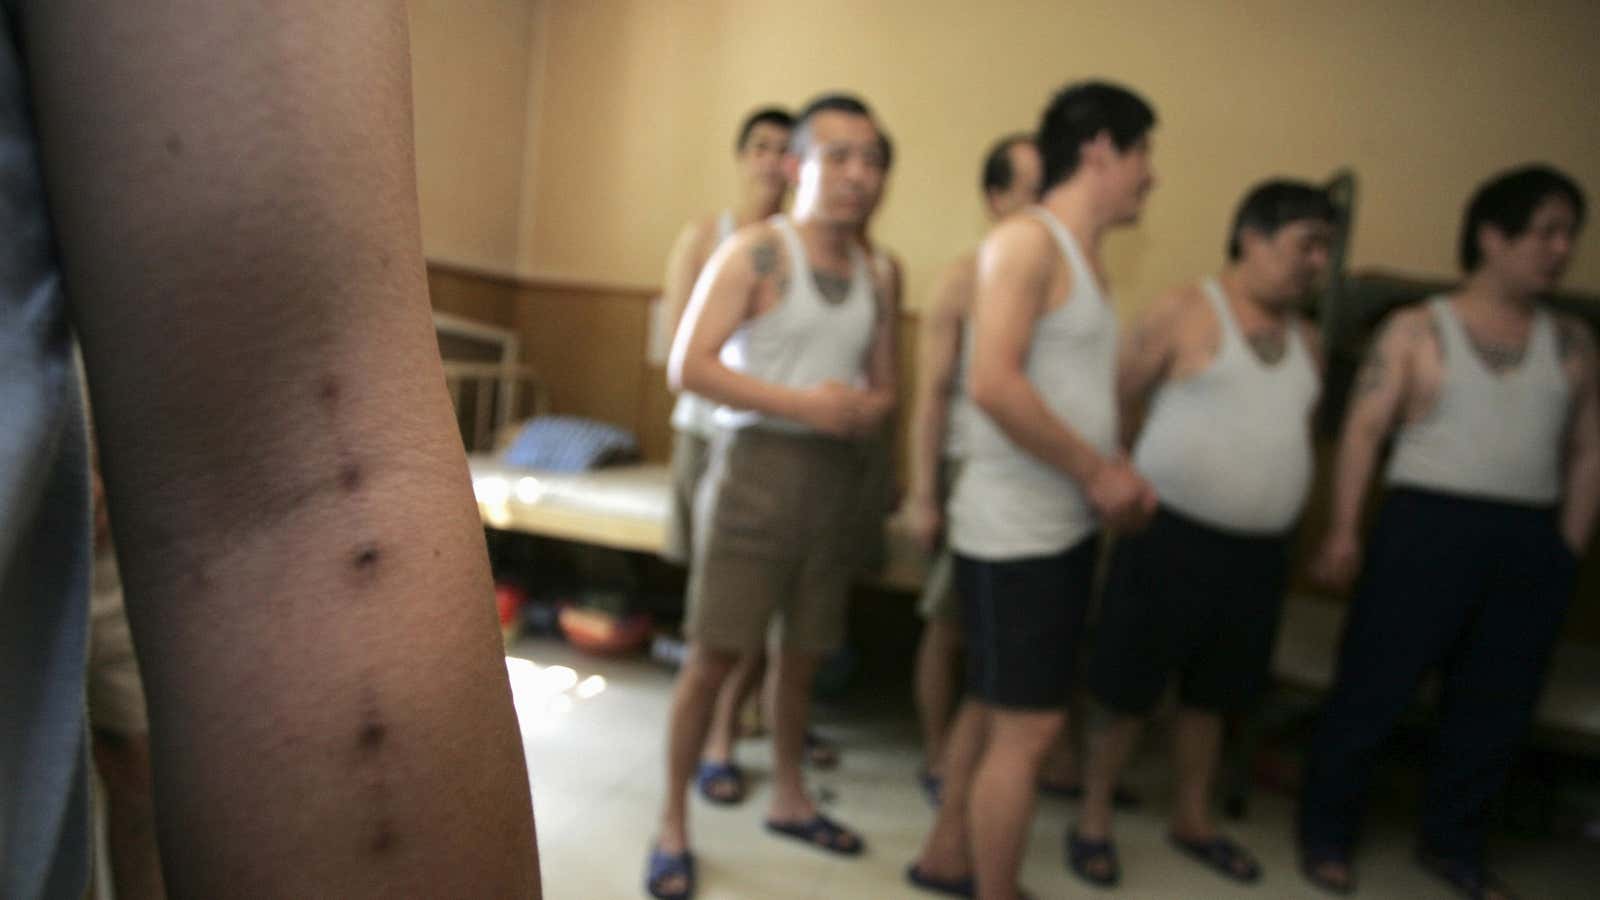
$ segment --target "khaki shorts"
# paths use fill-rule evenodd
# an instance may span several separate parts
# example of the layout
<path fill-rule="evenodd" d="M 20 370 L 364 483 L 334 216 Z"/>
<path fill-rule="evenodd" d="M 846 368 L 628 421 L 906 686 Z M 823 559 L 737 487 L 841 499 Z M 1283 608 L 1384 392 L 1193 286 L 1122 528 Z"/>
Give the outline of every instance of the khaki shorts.
<path fill-rule="evenodd" d="M 859 532 L 852 519 L 860 510 L 860 447 L 827 437 L 788 434 L 749 428 L 722 434 L 713 440 L 710 462 L 697 499 L 693 565 L 690 571 L 686 632 L 692 640 L 722 651 L 759 650 L 776 618 L 782 646 L 792 650 L 827 653 L 843 643 L 850 590 L 860 556 L 851 545 Z"/>
<path fill-rule="evenodd" d="M 702 436 L 684 431 L 675 431 L 671 460 L 672 494 L 664 544 L 661 555 L 665 560 L 681 565 L 687 565 L 692 557 L 693 513 L 695 499 L 709 460 L 710 442 Z"/>
<path fill-rule="evenodd" d="M 955 585 L 953 556 L 947 546 L 941 546 L 937 552 L 924 583 L 917 611 L 925 621 L 942 620 L 960 624 L 962 617 L 962 609 Z M 962 466 L 959 460 L 946 458 L 941 460 L 939 476 L 940 484 L 939 504 L 942 510 L 946 504 Z"/>
<path fill-rule="evenodd" d="M 856 533 L 854 544 L 859 571 L 868 576 L 882 571 L 887 561 L 888 553 L 886 525 L 897 501 L 896 474 L 893 459 L 892 433 L 883 429 L 858 448 L 861 458 L 860 468 L 858 511 L 853 523 Z"/>
<path fill-rule="evenodd" d="M 90 634 L 87 693 L 91 726 L 95 729 L 123 736 L 146 735 L 148 727 L 145 698 L 128 621 L 124 610 L 122 589 L 113 553 L 106 551 L 96 555 L 90 610 Z"/>

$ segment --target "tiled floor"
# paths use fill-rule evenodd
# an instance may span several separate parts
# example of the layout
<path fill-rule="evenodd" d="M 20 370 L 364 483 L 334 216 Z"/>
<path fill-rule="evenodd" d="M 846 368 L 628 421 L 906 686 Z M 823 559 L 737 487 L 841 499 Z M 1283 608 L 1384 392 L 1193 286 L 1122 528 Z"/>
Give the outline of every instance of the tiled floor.
<path fill-rule="evenodd" d="M 672 673 L 648 660 L 597 660 L 548 640 L 521 640 L 512 652 L 536 664 L 512 663 L 534 789 L 546 896 L 558 900 L 602 900 L 643 897 L 642 871 L 660 800 L 664 727 Z M 741 745 L 741 760 L 756 779 L 745 805 L 727 810 L 696 801 L 693 823 L 700 868 L 700 899 L 769 898 L 776 900 L 880 900 L 929 897 L 906 886 L 902 876 L 932 818 L 912 778 L 920 755 L 912 715 L 828 709 L 819 724 L 844 748 L 844 764 L 832 773 L 812 773 L 812 784 L 830 814 L 861 831 L 870 843 L 865 857 L 845 861 L 766 834 L 762 829 L 771 748 L 761 740 Z M 1068 874 L 1062 865 L 1061 840 L 1074 811 L 1065 801 L 1042 800 L 1023 874 L 1023 884 L 1039 898 L 1110 896 L 1129 898 L 1327 898 L 1301 880 L 1295 869 L 1288 798 L 1258 792 L 1248 822 L 1227 824 L 1228 831 L 1261 856 L 1266 877 L 1254 888 L 1237 887 L 1171 851 L 1163 839 L 1167 784 L 1160 754 L 1147 751 L 1129 780 L 1145 794 L 1144 808 L 1119 818 L 1118 834 L 1125 878 L 1117 892 L 1095 892 Z M 1497 869 L 1528 898 L 1600 898 L 1600 846 L 1572 842 L 1498 843 Z M 1453 896 L 1410 863 L 1410 821 L 1403 812 L 1378 815 L 1361 862 L 1362 898 L 1444 898 Z"/>

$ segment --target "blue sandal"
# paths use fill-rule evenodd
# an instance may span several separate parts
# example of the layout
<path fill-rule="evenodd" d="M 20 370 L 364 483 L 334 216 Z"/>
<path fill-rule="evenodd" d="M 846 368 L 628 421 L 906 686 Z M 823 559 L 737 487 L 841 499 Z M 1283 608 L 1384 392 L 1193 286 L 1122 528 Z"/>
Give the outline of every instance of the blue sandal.
<path fill-rule="evenodd" d="M 1243 883 L 1253 883 L 1259 880 L 1261 873 L 1260 865 L 1248 851 L 1229 839 L 1219 835 L 1207 840 L 1190 841 L 1169 833 L 1169 841 L 1178 849 L 1211 867 L 1227 877 Z"/>
<path fill-rule="evenodd" d="M 1312 884 L 1322 890 L 1339 895 L 1348 895 L 1354 892 L 1356 886 L 1353 867 L 1347 852 L 1331 848 L 1313 848 L 1301 846 L 1299 863 L 1302 875 Z M 1338 865 L 1345 869 L 1346 877 L 1340 880 L 1329 877 L 1324 871 L 1325 866 Z"/>
<path fill-rule="evenodd" d="M 1460 896 L 1474 900 L 1480 900 L 1491 892 L 1507 897 L 1515 896 L 1507 886 L 1480 864 L 1439 856 L 1420 849 L 1416 855 L 1417 862 L 1428 872 L 1449 884 Z"/>
<path fill-rule="evenodd" d="M 645 886 L 648 894 L 657 900 L 689 900 L 695 892 L 695 861 L 692 853 L 686 851 L 681 854 L 669 854 L 653 847 L 648 860 Z M 681 891 L 669 892 L 662 888 L 663 883 L 675 877 L 681 878 L 685 886 Z"/>
<path fill-rule="evenodd" d="M 728 762 L 721 763 L 704 761 L 699 764 L 696 779 L 697 790 L 703 798 L 714 804 L 726 806 L 736 805 L 744 801 L 746 794 L 746 784 L 743 772 L 736 763 Z M 724 787 L 724 792 L 719 794 L 715 790 L 719 785 Z"/>
<path fill-rule="evenodd" d="M 971 876 L 958 879 L 945 879 L 924 875 L 914 862 L 906 870 L 907 881 L 916 888 L 929 892 L 954 897 L 970 898 L 975 896 L 975 882 Z"/>
<path fill-rule="evenodd" d="M 1067 834 L 1067 854 L 1069 866 L 1073 872 L 1093 886 L 1104 888 L 1114 887 L 1119 883 L 1121 873 L 1115 845 L 1111 839 L 1093 840 L 1083 838 L 1074 830 Z M 1103 872 L 1090 869 L 1090 863 L 1105 862 Z"/>
<path fill-rule="evenodd" d="M 802 841 L 818 849 L 845 856 L 858 856 L 864 851 L 865 845 L 861 837 L 818 812 L 810 821 L 795 823 L 780 823 L 769 820 L 764 825 L 769 832 Z M 848 839 L 849 843 L 841 845 L 840 838 Z"/>

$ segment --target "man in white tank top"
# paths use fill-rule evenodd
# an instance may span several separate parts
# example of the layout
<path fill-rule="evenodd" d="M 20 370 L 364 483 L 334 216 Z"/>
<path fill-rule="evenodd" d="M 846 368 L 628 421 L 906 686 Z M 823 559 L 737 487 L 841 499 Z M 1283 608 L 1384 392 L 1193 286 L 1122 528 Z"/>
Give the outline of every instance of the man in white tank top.
<path fill-rule="evenodd" d="M 780 211 L 789 185 L 781 164 L 793 126 L 792 115 L 776 107 L 764 107 L 749 114 L 740 126 L 735 145 L 735 160 L 739 175 L 739 195 L 733 206 L 717 214 L 703 216 L 684 225 L 668 256 L 662 299 L 661 322 L 676 333 L 695 282 L 714 249 L 739 228 L 761 222 Z M 674 502 L 663 556 L 673 562 L 686 565 L 689 560 L 690 513 L 712 431 L 711 414 L 714 407 L 690 392 L 681 392 L 672 413 Z"/>
<path fill-rule="evenodd" d="M 1248 713 L 1267 685 L 1271 652 L 1286 584 L 1290 540 L 1312 477 L 1311 415 L 1321 389 L 1316 332 L 1293 311 L 1325 271 L 1336 212 L 1325 191 L 1305 183 L 1273 180 L 1249 190 L 1234 215 L 1223 272 L 1157 298 L 1131 331 L 1117 362 L 1123 444 L 1134 448 L 1134 463 L 1155 487 L 1162 504 L 1149 529 L 1117 541 L 1100 610 L 1088 674 L 1089 690 L 1112 718 L 1092 739 L 1085 801 L 1072 842 L 1071 865 L 1082 878 L 1100 886 L 1116 884 L 1120 873 L 1112 836 L 1112 793 L 1146 718 L 1178 675 L 1180 706 L 1174 730 L 1176 794 L 1169 834 L 1172 844 L 1232 878 L 1247 882 L 1259 878 L 1259 867 L 1249 852 L 1218 834 L 1211 814 L 1212 788 L 1222 745 L 1223 716 Z"/>
<path fill-rule="evenodd" d="M 1531 166 L 1500 174 L 1478 190 L 1465 214 L 1459 247 L 1466 278 L 1457 292 L 1393 313 L 1381 327 L 1353 388 L 1336 463 L 1332 518 L 1314 569 L 1330 585 L 1344 587 L 1363 569 L 1349 613 L 1336 678 L 1308 759 L 1300 819 L 1303 872 L 1318 885 L 1347 892 L 1354 884 L 1351 855 L 1378 751 L 1427 670 L 1440 669 L 1442 688 L 1436 750 L 1425 788 L 1418 861 L 1468 897 L 1505 898 L 1512 895 L 1486 868 L 1487 808 L 1503 782 L 1531 720 L 1600 501 L 1600 421 L 1593 337 L 1586 322 L 1545 309 L 1539 297 L 1557 286 L 1584 218 L 1583 192 L 1570 178 L 1548 167 Z M 1395 444 L 1386 477 L 1389 487 L 1363 558 L 1358 533 L 1364 499 L 1383 443 L 1393 433 Z"/>
<path fill-rule="evenodd" d="M 676 332 L 697 278 L 715 248 L 740 228 L 761 222 L 780 211 L 789 185 L 782 163 L 793 127 L 793 116 L 778 107 L 763 107 L 745 116 L 735 141 L 735 159 L 739 177 L 739 195 L 733 207 L 686 223 L 669 254 L 662 299 L 661 321 Z M 714 433 L 714 404 L 691 392 L 681 391 L 671 416 L 674 438 L 671 460 L 672 499 L 662 556 L 669 561 L 686 566 L 690 563 L 694 499 L 707 465 L 711 438 Z M 704 796 L 713 803 L 735 803 L 744 799 L 744 777 L 731 757 L 738 735 L 739 714 L 760 680 L 764 661 L 760 653 L 742 659 L 720 693 L 713 722 L 704 751 L 704 761 L 697 781 Z"/>
<path fill-rule="evenodd" d="M 747 702 L 761 681 L 768 662 L 765 652 L 743 655 L 719 693 L 702 760 L 695 777 L 697 789 L 708 801 L 720 805 L 735 805 L 743 800 L 747 784 L 742 769 L 734 760 L 734 750 L 741 733 L 740 725 Z M 856 518 L 857 534 L 853 541 L 864 573 L 874 571 L 882 566 L 885 550 L 884 521 L 895 485 L 891 458 L 892 434 L 888 417 L 883 426 L 864 446 L 860 509 Z M 857 236 L 870 264 L 872 276 L 887 307 L 889 325 L 897 326 L 901 298 L 902 268 L 899 258 L 885 247 L 875 246 L 869 235 L 870 219 L 862 222 Z M 805 734 L 806 761 L 818 768 L 831 768 L 839 763 L 839 748 L 809 727 Z M 686 489 L 691 509 L 677 519 L 683 526 L 689 523 L 693 497 L 709 456 L 710 440 L 688 438 L 680 431 L 677 447 L 693 446 L 698 452 L 698 464 Z M 879 186 L 880 194 L 892 164 L 892 142 L 880 129 L 880 144 L 885 176 Z M 680 509 L 686 487 L 674 472 Z M 695 399 L 708 413 L 714 408 L 704 400 L 686 392 L 680 396 Z M 691 456 L 692 451 L 681 454 L 675 449 L 674 459 Z M 879 197 L 873 197 L 872 206 L 876 210 Z"/>
<path fill-rule="evenodd" d="M 966 389 L 962 373 L 966 322 L 977 287 L 977 248 L 967 250 L 941 273 L 919 324 L 918 373 L 911 426 L 909 488 L 898 515 L 933 562 L 918 607 L 924 625 L 918 647 L 914 680 L 917 708 L 923 736 L 924 756 L 920 777 L 930 796 L 937 799 L 946 729 L 957 698 L 956 672 L 962 648 L 961 609 L 954 587 L 953 560 L 943 541 L 943 510 L 962 458 L 959 434 Z M 1037 200 L 1042 163 L 1031 136 L 1018 134 L 1001 138 L 989 150 L 981 170 L 980 186 L 988 219 L 995 224 Z"/>
<path fill-rule="evenodd" d="M 1118 85 L 1086 81 L 1059 91 L 1044 112 L 1037 139 L 1043 162 L 1041 205 L 998 224 L 980 248 L 972 325 L 969 394 L 975 407 L 965 434 L 967 458 L 950 504 L 950 542 L 954 551 L 968 647 L 967 699 L 947 742 L 943 804 L 908 878 L 917 885 L 946 892 L 976 889 L 983 898 L 1015 898 L 1041 763 L 1066 722 L 1065 708 L 1075 675 L 1075 650 L 1090 597 L 1099 529 L 1139 527 L 1154 510 L 1154 492 L 1117 451 L 1114 382 L 1116 322 L 1100 259 L 1100 244 L 1108 230 L 1135 222 L 1154 180 L 1149 155 L 1154 113 L 1142 99 Z"/>
<path fill-rule="evenodd" d="M 831 95 L 813 102 L 799 118 L 785 166 L 796 186 L 793 218 L 778 217 L 742 230 L 716 250 L 698 281 L 671 353 L 669 379 L 719 404 L 711 461 L 697 501 L 686 631 L 691 645 L 678 679 L 670 725 L 666 794 L 657 843 L 651 851 L 645 887 L 655 897 L 686 897 L 694 890 L 695 871 L 687 827 L 687 788 L 704 740 L 716 692 L 740 656 L 761 650 L 774 616 L 781 616 L 781 646 L 776 654 L 773 793 L 765 827 L 823 851 L 855 856 L 865 849 L 861 837 L 819 813 L 804 787 L 800 766 L 813 677 L 822 655 L 841 645 L 849 588 L 856 570 L 851 521 L 858 509 L 860 441 L 880 427 L 893 408 L 895 368 L 891 321 L 856 235 L 880 196 L 883 167 L 878 133 L 868 108 L 852 97 Z"/>

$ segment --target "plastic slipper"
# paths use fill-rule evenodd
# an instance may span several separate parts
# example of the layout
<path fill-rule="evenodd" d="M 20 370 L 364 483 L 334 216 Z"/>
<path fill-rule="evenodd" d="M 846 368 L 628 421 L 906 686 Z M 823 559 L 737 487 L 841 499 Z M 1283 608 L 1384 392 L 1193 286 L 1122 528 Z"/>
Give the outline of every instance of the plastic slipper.
<path fill-rule="evenodd" d="M 1068 832 L 1067 845 L 1067 855 L 1070 868 L 1081 878 L 1097 887 L 1109 888 L 1118 884 L 1120 880 L 1120 867 L 1114 843 L 1111 839 L 1093 840 L 1083 838 L 1075 830 Z M 1100 870 L 1092 869 L 1090 864 L 1102 861 L 1106 864 Z"/>
<path fill-rule="evenodd" d="M 1261 873 L 1259 864 L 1250 853 L 1228 838 L 1218 835 L 1208 840 L 1190 841 L 1169 833 L 1169 841 L 1178 849 L 1211 867 L 1229 878 L 1245 883 L 1253 883 L 1259 880 Z"/>
<path fill-rule="evenodd" d="M 972 876 L 956 879 L 942 879 L 922 874 L 914 862 L 906 871 L 907 881 L 913 886 L 925 891 L 946 896 L 969 898 L 975 896 L 975 884 Z"/>
<path fill-rule="evenodd" d="M 696 778 L 697 788 L 702 797 L 714 804 L 726 806 L 737 805 L 746 798 L 746 784 L 743 772 L 737 764 L 731 762 L 721 763 L 702 761 L 699 766 Z M 719 784 L 726 788 L 720 794 L 716 789 Z"/>
<path fill-rule="evenodd" d="M 670 854 L 653 847 L 648 860 L 645 885 L 647 893 L 657 900 L 688 900 L 693 896 L 695 888 L 695 862 L 692 853 Z M 676 877 L 681 878 L 685 888 L 671 893 L 663 889 L 662 884 Z"/>
<path fill-rule="evenodd" d="M 1483 900 L 1491 890 L 1506 898 L 1515 898 L 1514 893 L 1502 882 L 1480 864 L 1446 858 L 1419 850 L 1416 855 L 1417 861 L 1424 869 L 1452 886 L 1461 896 L 1474 900 Z"/>
<path fill-rule="evenodd" d="M 794 823 L 780 823 L 769 820 L 764 824 L 767 830 L 778 835 L 793 838 L 821 850 L 845 856 L 858 856 L 866 849 L 861 837 L 818 812 L 810 821 Z M 849 842 L 841 844 L 841 839 L 845 839 Z"/>
<path fill-rule="evenodd" d="M 1325 891 L 1339 895 L 1348 895 L 1354 892 L 1356 883 L 1348 854 L 1342 851 L 1331 849 L 1312 849 L 1302 847 L 1299 863 L 1302 876 L 1313 885 Z M 1321 869 L 1328 864 L 1337 864 L 1345 867 L 1348 874 L 1347 880 L 1342 881 L 1334 880 L 1321 873 Z"/>

